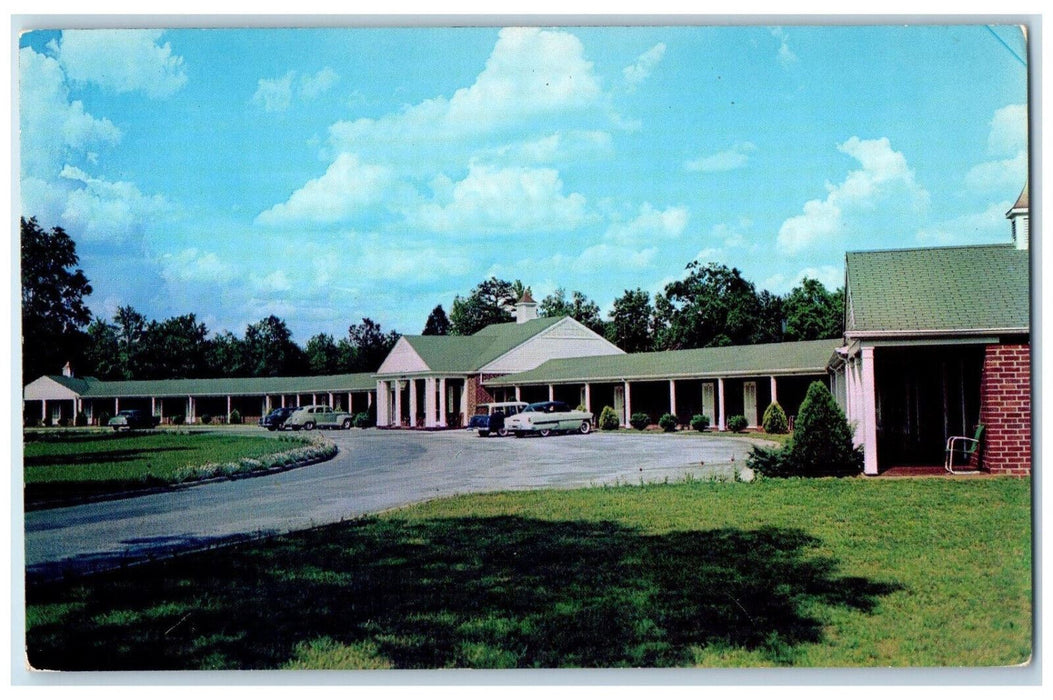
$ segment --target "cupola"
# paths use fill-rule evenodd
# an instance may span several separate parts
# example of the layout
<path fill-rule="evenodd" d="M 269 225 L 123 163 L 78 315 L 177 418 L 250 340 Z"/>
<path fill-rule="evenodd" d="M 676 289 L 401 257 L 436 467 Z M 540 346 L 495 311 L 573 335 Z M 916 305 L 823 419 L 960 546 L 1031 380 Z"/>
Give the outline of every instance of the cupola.
<path fill-rule="evenodd" d="M 1029 180 L 1024 187 L 1016 202 L 1006 215 L 1011 224 L 1011 232 L 1013 243 L 1018 250 L 1027 250 L 1029 246 Z"/>
<path fill-rule="evenodd" d="M 521 324 L 538 318 L 537 308 L 538 304 L 534 301 L 529 287 L 525 289 L 522 298 L 515 304 L 516 312 L 516 322 Z"/>

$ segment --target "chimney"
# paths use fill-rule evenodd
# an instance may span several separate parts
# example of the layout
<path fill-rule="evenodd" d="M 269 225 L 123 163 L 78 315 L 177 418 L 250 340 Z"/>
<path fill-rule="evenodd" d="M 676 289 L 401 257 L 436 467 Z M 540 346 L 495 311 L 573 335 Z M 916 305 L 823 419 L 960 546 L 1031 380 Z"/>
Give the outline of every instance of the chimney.
<path fill-rule="evenodd" d="M 62 370 L 62 376 L 72 378 L 74 375 L 72 367 L 70 362 L 67 362 L 64 366 Z"/>
<path fill-rule="evenodd" d="M 523 297 L 516 303 L 516 321 L 518 325 L 534 319 L 538 318 L 537 309 L 538 304 L 533 299 L 529 286 L 524 292 Z"/>
<path fill-rule="evenodd" d="M 1011 224 L 1011 233 L 1013 242 L 1018 250 L 1027 250 L 1029 246 L 1029 182 L 1027 182 L 1017 201 L 1006 215 Z"/>

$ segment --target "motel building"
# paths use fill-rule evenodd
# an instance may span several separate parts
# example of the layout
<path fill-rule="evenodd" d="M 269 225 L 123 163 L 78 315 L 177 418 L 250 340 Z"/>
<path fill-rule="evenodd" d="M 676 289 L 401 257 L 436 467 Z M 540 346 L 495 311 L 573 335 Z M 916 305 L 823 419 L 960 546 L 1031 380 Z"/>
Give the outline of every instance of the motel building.
<path fill-rule="evenodd" d="M 1010 211 L 1011 240 L 1007 244 L 847 253 L 845 269 L 845 333 L 840 339 L 629 354 L 570 317 L 539 317 L 529 290 L 517 304 L 515 322 L 491 325 L 470 336 L 401 336 L 376 373 L 307 377 L 109 381 L 75 377 L 69 365 L 61 375 L 41 377 L 24 387 L 24 417 L 29 422 L 47 418 L 52 425 L 84 413 L 92 425 L 126 407 L 149 411 L 169 424 L 176 415 L 192 424 L 206 413 L 228 421 L 235 409 L 247 423 L 277 407 L 323 403 L 351 413 L 375 412 L 377 427 L 389 429 L 454 429 L 465 425 L 481 403 L 512 400 L 528 401 L 560 400 L 599 414 L 606 405 L 612 407 L 625 427 L 634 413 L 647 413 L 653 423 L 668 412 L 684 426 L 697 414 L 709 416 L 712 429 L 725 430 L 729 416 L 742 415 L 756 429 L 768 404 L 778 401 L 792 421 L 811 383 L 819 380 L 830 388 L 854 429 L 856 444 L 863 447 L 866 475 L 877 475 L 892 468 L 942 466 L 948 437 L 974 437 L 982 424 L 981 447 L 974 459 L 980 471 L 1027 476 L 1031 471 L 1031 425 L 1029 197 L 1027 185 Z"/>

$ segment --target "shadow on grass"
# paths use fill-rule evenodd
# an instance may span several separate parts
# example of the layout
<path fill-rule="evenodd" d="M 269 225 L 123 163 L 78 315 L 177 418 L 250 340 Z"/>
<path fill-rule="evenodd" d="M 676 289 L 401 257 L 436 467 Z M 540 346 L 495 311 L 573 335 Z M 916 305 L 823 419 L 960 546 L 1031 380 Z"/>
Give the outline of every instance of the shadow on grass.
<path fill-rule="evenodd" d="M 39 467 L 113 463 L 141 460 L 157 453 L 188 451 L 192 449 L 188 446 L 172 446 L 168 447 L 159 447 L 98 451 L 73 454 L 27 456 L 24 460 L 24 467 Z"/>
<path fill-rule="evenodd" d="M 754 650 L 771 663 L 792 663 L 795 645 L 822 640 L 821 609 L 838 606 L 867 611 L 898 585 L 838 575 L 836 562 L 811 551 L 821 542 L 799 530 L 766 528 L 751 531 L 728 529 L 649 535 L 613 523 L 541 521 L 508 516 L 417 521 L 369 520 L 325 527 L 286 537 L 200 554 L 64 584 L 27 585 L 29 662 L 36 668 L 74 670 L 255 669 L 283 667 L 312 647 L 367 650 L 368 662 L 400 668 L 685 666 L 693 663 L 693 646 Z M 317 664 L 334 663 L 332 654 Z"/>

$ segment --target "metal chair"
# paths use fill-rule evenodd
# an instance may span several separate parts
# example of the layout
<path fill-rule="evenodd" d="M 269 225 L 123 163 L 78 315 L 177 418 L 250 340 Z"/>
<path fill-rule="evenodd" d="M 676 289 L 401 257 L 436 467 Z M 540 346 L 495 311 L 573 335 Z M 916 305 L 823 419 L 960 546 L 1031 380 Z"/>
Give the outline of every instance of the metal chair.
<path fill-rule="evenodd" d="M 947 439 L 945 454 L 945 470 L 951 474 L 974 474 L 979 472 L 979 449 L 982 442 L 985 427 L 981 424 L 977 426 L 973 437 L 963 436 L 953 436 Z M 968 469 L 956 469 L 954 465 L 956 455 L 960 455 Z"/>

